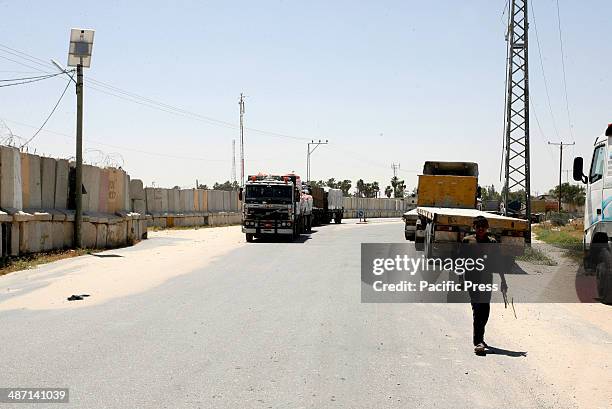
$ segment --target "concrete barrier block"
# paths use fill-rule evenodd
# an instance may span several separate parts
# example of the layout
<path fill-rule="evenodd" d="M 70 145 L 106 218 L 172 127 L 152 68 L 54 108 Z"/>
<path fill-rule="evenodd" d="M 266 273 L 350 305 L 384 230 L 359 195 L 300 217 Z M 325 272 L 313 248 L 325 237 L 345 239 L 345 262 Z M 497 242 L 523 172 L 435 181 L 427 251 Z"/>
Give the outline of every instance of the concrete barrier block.
<path fill-rule="evenodd" d="M 125 220 L 126 232 L 126 243 L 129 245 L 133 244 L 137 241 L 136 230 L 134 227 L 134 220 L 130 218 L 129 218 Z"/>
<path fill-rule="evenodd" d="M 125 234 L 125 226 L 123 226 L 119 223 L 108 224 L 107 237 L 107 247 L 113 248 L 119 246 L 121 241 L 121 237 Z M 122 232 L 122 227 L 124 228 Z"/>
<path fill-rule="evenodd" d="M 29 171 L 29 179 L 30 199 L 29 208 L 34 209 L 40 209 L 42 206 L 42 192 L 41 169 L 41 157 L 37 155 L 29 155 L 30 168 Z"/>
<path fill-rule="evenodd" d="M 83 194 L 83 210 L 86 212 L 98 212 L 99 210 L 101 177 L 100 168 L 89 165 L 83 165 L 83 183 L 86 193 Z"/>
<path fill-rule="evenodd" d="M 169 213 L 170 211 L 170 189 L 159 189 L 159 195 L 161 199 L 161 205 L 160 212 L 163 213 Z"/>
<path fill-rule="evenodd" d="M 73 247 L 74 237 L 74 222 L 72 221 L 62 222 L 63 231 L 64 247 L 67 248 Z"/>
<path fill-rule="evenodd" d="M 179 189 L 167 189 L 168 197 L 168 213 L 172 213 L 176 214 L 180 212 L 180 206 Z"/>
<path fill-rule="evenodd" d="M 192 213 L 195 211 L 194 202 L 194 189 L 188 189 L 186 192 L 186 200 L 185 209 L 183 209 L 187 212 Z"/>
<path fill-rule="evenodd" d="M 10 255 L 13 256 L 17 256 L 19 255 L 20 245 L 20 232 L 21 230 L 20 225 L 21 223 L 14 222 L 10 225 L 11 230 Z"/>
<path fill-rule="evenodd" d="M 98 211 L 101 213 L 109 213 L 108 199 L 109 191 L 109 186 L 108 188 L 109 180 L 109 176 L 108 169 L 99 169 L 100 175 L 100 181 L 98 187 Z"/>
<path fill-rule="evenodd" d="M 151 188 L 146 188 L 145 190 L 146 206 L 146 210 L 148 214 L 154 214 L 162 212 L 162 200 L 161 189 Z"/>
<path fill-rule="evenodd" d="M 97 231 L 96 230 L 96 224 L 89 222 L 82 222 L 82 243 L 83 247 L 88 248 L 95 248 L 96 246 Z"/>
<path fill-rule="evenodd" d="M 136 199 L 137 200 L 132 200 L 132 211 L 143 215 L 146 213 L 145 201 Z"/>
<path fill-rule="evenodd" d="M 222 211 L 229 212 L 227 211 L 231 211 L 231 192 L 229 191 L 223 191 L 223 199 Z"/>
<path fill-rule="evenodd" d="M 39 234 L 40 246 L 41 251 L 49 251 L 53 249 L 53 222 L 49 221 L 39 222 L 39 230 L 37 233 Z"/>
<path fill-rule="evenodd" d="M 66 209 L 68 200 L 69 190 L 69 161 L 64 159 L 60 159 L 56 161 L 56 170 L 55 189 L 55 193 L 54 208 L 59 209 Z"/>
<path fill-rule="evenodd" d="M 21 177 L 22 205 L 24 209 L 30 209 L 30 177 L 29 175 L 30 171 L 30 167 L 29 154 L 24 153 L 20 153 L 20 157 Z"/>
<path fill-rule="evenodd" d="M 25 222 L 12 223 L 18 226 L 18 234 L 15 236 L 19 239 L 17 244 L 18 248 L 17 254 L 24 254 L 28 252 L 27 243 L 29 235 L 28 232 L 28 224 L 29 223 Z"/>
<path fill-rule="evenodd" d="M 123 198 L 121 210 L 125 212 L 127 212 L 131 211 L 130 187 L 130 176 L 124 171 L 122 171 L 123 177 L 123 194 L 122 196 Z"/>
<path fill-rule="evenodd" d="M 114 213 L 121 210 L 122 196 L 122 176 L 118 169 L 112 168 L 108 168 L 104 170 L 106 170 L 108 174 L 108 190 L 107 201 L 108 205 L 107 210 L 108 213 Z"/>
<path fill-rule="evenodd" d="M 197 189 L 193 189 L 193 210 L 194 212 L 198 212 L 200 211 L 199 208 L 200 207 L 199 202 L 199 192 Z"/>
<path fill-rule="evenodd" d="M 2 146 L 0 149 L 0 207 L 7 209 L 23 210 L 22 182 L 20 156 L 18 149 L 9 147 Z"/>
<path fill-rule="evenodd" d="M 96 229 L 96 248 L 101 249 L 103 249 L 107 247 L 107 241 L 108 225 L 105 223 L 98 223 L 95 225 Z"/>
<path fill-rule="evenodd" d="M 145 218 L 139 220 L 139 230 L 140 238 L 143 239 L 147 239 L 148 235 L 148 228 L 147 219 L 143 219 Z"/>
<path fill-rule="evenodd" d="M 62 221 L 52 221 L 52 245 L 53 249 L 60 249 L 60 250 L 65 248 L 64 231 L 63 224 L 65 223 Z"/>
<path fill-rule="evenodd" d="M 137 179 L 133 179 L 131 180 L 130 181 L 130 198 L 133 200 L 144 200 L 145 198 L 145 191 L 143 187 L 143 183 L 142 180 Z"/>
<path fill-rule="evenodd" d="M 56 159 L 44 157 L 41 160 L 41 180 L 42 184 L 41 189 L 41 207 L 44 209 L 53 209 L 55 202 L 55 194 L 56 172 Z"/>
<path fill-rule="evenodd" d="M 199 197 L 199 201 L 200 205 L 199 210 L 201 212 L 208 212 L 208 191 L 206 190 L 200 190 L 198 191 Z"/>
<path fill-rule="evenodd" d="M 208 212 L 218 212 L 223 211 L 223 191 L 217 190 L 208 190 Z"/>

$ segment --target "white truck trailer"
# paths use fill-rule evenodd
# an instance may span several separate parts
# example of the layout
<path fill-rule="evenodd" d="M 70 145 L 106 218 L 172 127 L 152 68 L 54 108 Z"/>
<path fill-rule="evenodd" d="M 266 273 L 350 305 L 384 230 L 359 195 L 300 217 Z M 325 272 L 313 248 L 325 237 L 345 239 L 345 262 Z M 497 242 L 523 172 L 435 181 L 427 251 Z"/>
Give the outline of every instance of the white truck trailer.
<path fill-rule="evenodd" d="M 598 295 L 603 303 L 612 303 L 612 250 L 610 246 L 612 235 L 612 154 L 610 150 L 612 139 L 612 124 L 609 124 L 604 134 L 595 139 L 591 162 L 586 174 L 583 168 L 583 157 L 575 157 L 573 165 L 573 179 L 586 184 L 586 200 L 584 208 L 584 233 L 583 237 L 584 265 L 587 270 L 595 270 L 596 274 Z"/>

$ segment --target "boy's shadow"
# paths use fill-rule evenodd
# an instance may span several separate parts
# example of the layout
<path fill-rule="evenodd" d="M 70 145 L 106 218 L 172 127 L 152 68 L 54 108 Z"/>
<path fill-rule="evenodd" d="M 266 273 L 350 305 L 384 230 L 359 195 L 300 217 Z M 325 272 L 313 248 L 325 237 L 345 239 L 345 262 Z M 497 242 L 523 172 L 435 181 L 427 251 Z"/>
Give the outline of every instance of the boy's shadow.
<path fill-rule="evenodd" d="M 488 354 L 494 355 L 492 354 L 499 355 L 503 355 L 511 357 L 526 357 L 528 352 L 524 351 L 513 351 L 495 347 L 493 346 L 486 346 L 484 354 L 480 354 L 483 356 L 490 355 Z"/>

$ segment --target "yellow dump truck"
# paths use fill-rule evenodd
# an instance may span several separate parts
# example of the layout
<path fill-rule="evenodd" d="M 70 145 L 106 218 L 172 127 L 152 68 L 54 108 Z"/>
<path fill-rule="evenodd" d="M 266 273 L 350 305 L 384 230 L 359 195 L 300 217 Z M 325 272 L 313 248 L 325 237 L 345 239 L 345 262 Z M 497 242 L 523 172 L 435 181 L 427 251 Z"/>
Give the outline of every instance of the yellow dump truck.
<path fill-rule="evenodd" d="M 529 225 L 527 220 L 518 219 L 478 210 L 477 206 L 480 189 L 478 185 L 478 164 L 471 162 L 447 162 L 429 161 L 424 164 L 423 174 L 419 175 L 417 207 L 415 212 L 408 212 L 404 215 L 406 240 L 414 240 L 417 250 L 425 250 L 426 256 L 430 256 L 435 243 L 454 243 L 461 242 L 465 236 L 473 232 L 472 224 L 475 217 L 484 216 L 489 221 L 489 232 L 497 238 L 498 243 L 523 246 L 529 230 Z"/>

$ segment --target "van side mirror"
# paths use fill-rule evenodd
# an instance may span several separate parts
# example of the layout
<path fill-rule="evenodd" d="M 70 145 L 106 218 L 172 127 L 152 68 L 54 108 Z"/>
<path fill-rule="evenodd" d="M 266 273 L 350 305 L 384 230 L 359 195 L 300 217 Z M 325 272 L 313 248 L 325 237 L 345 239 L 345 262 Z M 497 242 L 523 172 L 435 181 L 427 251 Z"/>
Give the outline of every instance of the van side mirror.
<path fill-rule="evenodd" d="M 482 196 L 482 190 L 481 186 L 477 186 L 477 198 L 481 198 Z"/>
<path fill-rule="evenodd" d="M 573 166 L 573 178 L 575 181 L 579 181 L 586 184 L 588 181 L 587 177 L 584 175 L 583 168 L 583 158 L 581 157 L 577 157 L 574 159 Z"/>
<path fill-rule="evenodd" d="M 241 202 L 243 199 L 243 188 L 239 188 L 238 194 L 238 198 Z"/>

